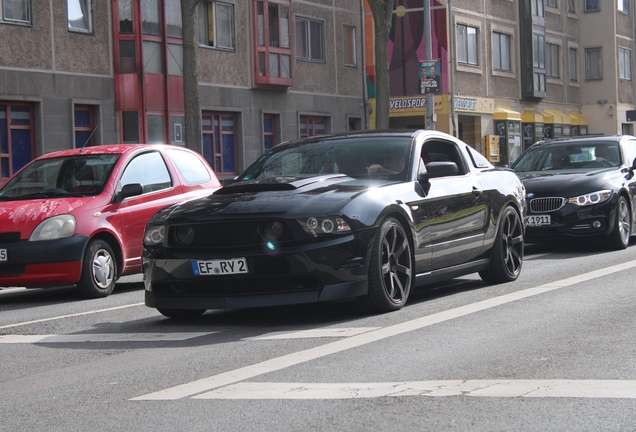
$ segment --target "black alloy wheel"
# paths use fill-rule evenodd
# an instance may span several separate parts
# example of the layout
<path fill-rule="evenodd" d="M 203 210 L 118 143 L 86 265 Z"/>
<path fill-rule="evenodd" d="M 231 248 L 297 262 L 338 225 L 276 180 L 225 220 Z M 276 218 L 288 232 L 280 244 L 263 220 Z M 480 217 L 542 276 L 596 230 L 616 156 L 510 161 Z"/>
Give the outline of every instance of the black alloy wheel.
<path fill-rule="evenodd" d="M 481 278 L 486 282 L 492 284 L 509 282 L 517 279 L 521 271 L 523 260 L 524 247 L 523 228 L 520 217 L 516 210 L 508 205 L 504 210 L 499 222 L 495 242 L 492 249 L 491 262 L 487 269 L 479 273 Z"/>
<path fill-rule="evenodd" d="M 357 303 L 364 311 L 375 313 L 389 312 L 401 309 L 406 302 L 410 293 L 413 281 L 413 259 L 409 239 L 404 228 L 397 219 L 389 217 L 382 223 L 378 229 L 372 249 L 369 272 L 369 292 L 364 296 L 358 298 Z"/>
<path fill-rule="evenodd" d="M 624 196 L 620 195 L 617 202 L 615 216 L 614 227 L 606 241 L 607 247 L 612 250 L 619 250 L 624 249 L 629 245 L 631 233 L 631 218 L 630 209 L 627 201 Z"/>

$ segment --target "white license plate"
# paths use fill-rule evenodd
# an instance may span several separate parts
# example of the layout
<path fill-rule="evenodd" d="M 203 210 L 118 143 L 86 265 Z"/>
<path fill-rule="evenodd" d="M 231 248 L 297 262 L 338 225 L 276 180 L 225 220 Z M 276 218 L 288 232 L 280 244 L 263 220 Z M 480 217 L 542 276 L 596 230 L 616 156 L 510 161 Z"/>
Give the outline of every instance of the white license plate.
<path fill-rule="evenodd" d="M 8 260 L 8 256 L 7 251 L 6 249 L 0 249 L 0 262 L 5 262 Z"/>
<path fill-rule="evenodd" d="M 242 274 L 249 273 L 246 258 L 234 258 L 234 259 L 199 261 L 191 261 L 192 268 L 194 275 L 198 276 L 215 275 L 221 275 Z"/>
<path fill-rule="evenodd" d="M 539 226 L 550 225 L 551 223 L 551 216 L 549 215 L 530 215 L 532 216 L 527 216 L 526 220 L 526 224 L 529 226 Z"/>

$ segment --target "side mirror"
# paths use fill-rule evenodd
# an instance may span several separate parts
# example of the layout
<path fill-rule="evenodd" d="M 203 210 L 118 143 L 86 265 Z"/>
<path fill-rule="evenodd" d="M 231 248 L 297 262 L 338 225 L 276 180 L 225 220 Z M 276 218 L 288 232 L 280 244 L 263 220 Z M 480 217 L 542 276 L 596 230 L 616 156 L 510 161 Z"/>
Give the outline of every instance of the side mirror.
<path fill-rule="evenodd" d="M 444 177 L 458 175 L 459 169 L 455 162 L 445 161 L 440 161 L 438 162 L 431 162 L 425 165 L 425 170 L 418 169 L 418 181 L 427 181 L 432 178 Z"/>
<path fill-rule="evenodd" d="M 130 183 L 132 184 L 127 184 L 122 187 L 122 189 L 119 194 L 120 200 L 122 200 L 129 197 L 136 196 L 143 194 L 143 187 L 141 184 L 137 183 Z"/>

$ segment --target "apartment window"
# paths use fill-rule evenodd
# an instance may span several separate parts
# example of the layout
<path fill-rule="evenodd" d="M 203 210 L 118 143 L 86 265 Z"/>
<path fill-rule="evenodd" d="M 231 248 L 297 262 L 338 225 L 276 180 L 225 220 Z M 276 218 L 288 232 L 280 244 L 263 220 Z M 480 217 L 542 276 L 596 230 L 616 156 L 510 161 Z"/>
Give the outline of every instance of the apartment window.
<path fill-rule="evenodd" d="M 575 4 L 575 0 L 568 0 L 568 12 L 573 13 L 577 12 L 576 11 Z"/>
<path fill-rule="evenodd" d="M 136 55 L 135 40 L 119 40 L 119 73 L 136 73 Z"/>
<path fill-rule="evenodd" d="M 91 146 L 95 145 L 94 126 L 94 122 L 93 107 L 82 105 L 76 105 L 74 109 L 74 123 L 75 147 L 80 148 L 87 146 Z"/>
<path fill-rule="evenodd" d="M 125 144 L 140 143 L 139 124 L 139 116 L 137 111 L 123 111 L 122 114 L 122 127 L 123 143 Z"/>
<path fill-rule="evenodd" d="M 263 135 L 264 151 L 268 151 L 275 145 L 276 141 L 277 126 L 276 115 L 267 114 L 263 116 Z"/>
<path fill-rule="evenodd" d="M 160 18 L 161 14 L 160 7 L 160 0 L 141 0 L 140 11 L 141 9 L 142 25 L 142 33 L 148 35 L 161 36 L 161 23 Z"/>
<path fill-rule="evenodd" d="M 321 21 L 300 17 L 296 17 L 296 58 L 302 60 L 317 61 L 324 62 L 324 23 Z"/>
<path fill-rule="evenodd" d="M 569 67 L 570 81 L 574 82 L 578 81 L 578 69 L 577 64 L 578 64 L 577 60 L 578 56 L 578 50 L 570 47 L 569 52 Z"/>
<path fill-rule="evenodd" d="M 0 177 L 4 179 L 8 178 L 33 159 L 34 152 L 33 139 L 33 114 L 31 105 L 19 104 L 8 104 L 0 102 Z"/>
<path fill-rule="evenodd" d="M 585 48 L 586 64 L 586 80 L 597 80 L 602 79 L 602 55 L 601 48 Z"/>
<path fill-rule="evenodd" d="M 300 137 L 302 138 L 320 135 L 324 135 L 326 132 L 327 117 L 307 116 L 300 116 Z"/>
<path fill-rule="evenodd" d="M 182 28 L 181 5 L 181 0 L 165 0 L 165 17 L 167 37 L 182 39 Z"/>
<path fill-rule="evenodd" d="M 119 30 L 120 34 L 133 34 L 133 15 L 132 0 L 119 0 L 118 4 L 119 24 Z"/>
<path fill-rule="evenodd" d="M 493 69 L 500 70 L 509 71 L 511 70 L 510 53 L 510 48 L 511 36 L 503 33 L 493 32 L 492 39 L 493 63 Z"/>
<path fill-rule="evenodd" d="M 545 16 L 544 5 L 544 0 L 531 0 L 531 4 L 532 14 L 534 16 L 543 17 Z"/>
<path fill-rule="evenodd" d="M 344 64 L 348 66 L 356 66 L 357 64 L 356 34 L 356 27 L 349 25 L 344 25 L 344 42 Z"/>
<path fill-rule="evenodd" d="M 554 78 L 560 78 L 559 62 L 560 63 L 559 57 L 560 59 L 559 53 L 560 47 L 557 45 L 548 43 L 546 46 L 545 65 L 546 73 L 547 77 Z"/>
<path fill-rule="evenodd" d="M 631 51 L 623 48 L 619 48 L 619 75 L 620 79 L 631 80 Z"/>
<path fill-rule="evenodd" d="M 352 117 L 348 119 L 348 130 L 351 131 L 357 131 L 362 130 L 361 126 L 361 122 L 362 123 L 360 118 L 354 118 Z"/>
<path fill-rule="evenodd" d="M 629 14 L 630 12 L 630 1 L 632 0 L 618 0 L 618 10 L 624 13 Z"/>
<path fill-rule="evenodd" d="M 6 22 L 24 24 L 31 24 L 32 19 L 31 14 L 30 0 L 0 0 L 0 22 Z"/>
<path fill-rule="evenodd" d="M 551 7 L 556 8 L 557 6 L 557 1 L 555 0 L 545 0 L 545 5 Z"/>
<path fill-rule="evenodd" d="M 457 24 L 457 55 L 458 63 L 473 65 L 478 65 L 478 48 L 477 35 L 478 33 L 477 28 L 461 24 Z"/>
<path fill-rule="evenodd" d="M 216 173 L 220 175 L 234 175 L 238 173 L 236 133 L 236 115 L 231 113 L 221 113 L 203 112 L 202 120 L 203 156 L 213 168 Z"/>
<path fill-rule="evenodd" d="M 92 0 L 67 0 L 68 26 L 69 30 L 74 31 L 90 33 L 93 33 L 92 14 Z"/>
<path fill-rule="evenodd" d="M 282 0 L 275 2 L 267 0 L 255 0 L 253 4 L 255 13 L 255 28 L 253 33 L 255 38 L 255 80 L 257 84 L 280 85 L 287 87 L 293 85 L 291 63 L 292 54 L 290 34 L 290 0 Z"/>
<path fill-rule="evenodd" d="M 585 9 L 584 7 L 585 12 L 596 11 L 600 11 L 601 9 L 601 1 L 599 0 L 584 0 L 585 2 Z"/>
<path fill-rule="evenodd" d="M 215 1 L 208 1 L 197 5 L 198 35 L 198 41 L 199 45 L 227 49 L 235 49 L 234 12 L 234 5 Z"/>

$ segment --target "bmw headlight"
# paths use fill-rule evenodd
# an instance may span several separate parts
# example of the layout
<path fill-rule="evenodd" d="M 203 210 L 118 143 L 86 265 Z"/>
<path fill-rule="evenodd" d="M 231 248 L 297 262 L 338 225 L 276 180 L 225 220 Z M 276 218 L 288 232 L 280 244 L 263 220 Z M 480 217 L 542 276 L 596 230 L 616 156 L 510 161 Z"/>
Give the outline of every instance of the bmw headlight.
<path fill-rule="evenodd" d="M 76 219 L 71 215 L 60 215 L 47 219 L 39 224 L 30 236 L 29 241 L 34 241 L 51 240 L 65 238 L 73 236 L 75 234 L 76 226 Z"/>
<path fill-rule="evenodd" d="M 574 197 L 568 199 L 568 203 L 574 204 L 578 206 L 586 206 L 598 204 L 603 202 L 609 199 L 612 194 L 612 190 L 604 190 Z"/>
<path fill-rule="evenodd" d="M 146 227 L 144 235 L 144 245 L 151 246 L 155 246 L 163 243 L 165 235 L 165 227 L 162 225 L 150 225 Z"/>
<path fill-rule="evenodd" d="M 298 220 L 299 223 L 306 232 L 315 236 L 317 235 L 334 234 L 347 234 L 351 232 L 351 228 L 349 226 L 342 218 L 336 217 L 308 217 L 310 218 Z"/>

